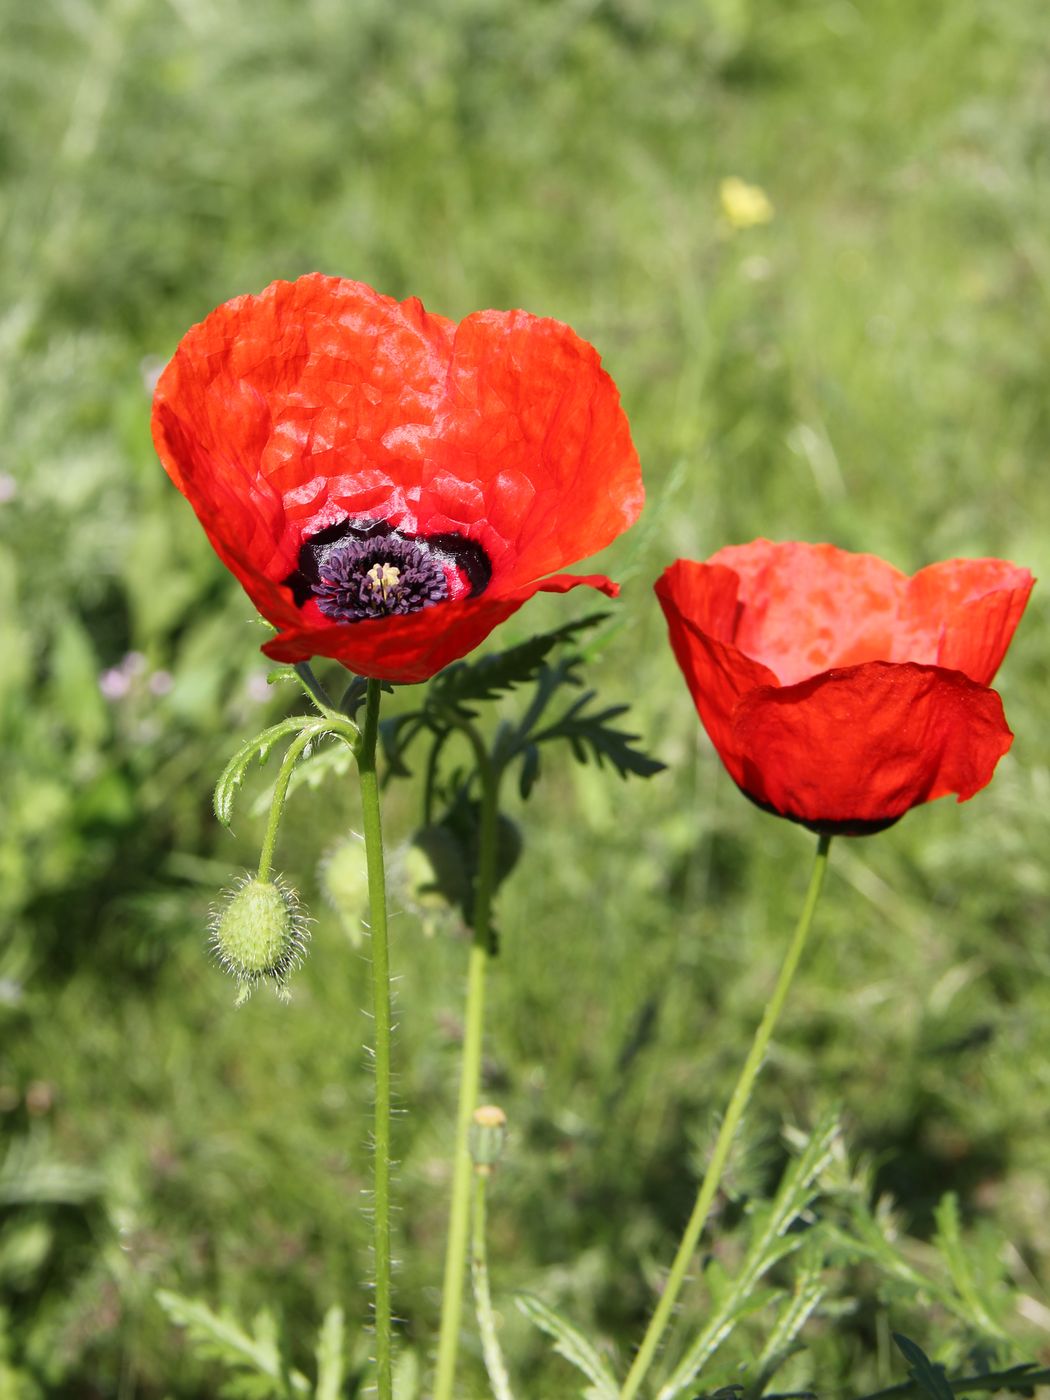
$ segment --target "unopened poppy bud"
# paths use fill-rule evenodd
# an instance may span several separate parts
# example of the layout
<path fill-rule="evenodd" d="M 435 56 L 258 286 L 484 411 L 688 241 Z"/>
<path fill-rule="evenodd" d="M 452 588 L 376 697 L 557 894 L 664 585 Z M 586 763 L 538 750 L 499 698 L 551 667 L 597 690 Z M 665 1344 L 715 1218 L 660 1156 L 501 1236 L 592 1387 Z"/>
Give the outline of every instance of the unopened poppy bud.
<path fill-rule="evenodd" d="M 404 854 L 402 865 L 408 899 L 422 911 L 461 906 L 468 892 L 467 873 L 460 842 L 446 824 L 430 824 L 416 832 Z"/>
<path fill-rule="evenodd" d="M 239 984 L 238 1005 L 247 999 L 257 982 L 270 978 L 281 999 L 287 999 L 286 983 L 291 972 L 302 962 L 309 935 L 308 924 L 296 892 L 279 878 L 263 881 L 250 874 L 241 879 L 234 889 L 227 892 L 222 903 L 212 911 L 211 943 L 220 964 Z"/>
<path fill-rule="evenodd" d="M 507 1118 L 503 1110 L 495 1105 L 481 1105 L 474 1111 L 470 1134 L 470 1153 L 476 1169 L 481 1174 L 488 1175 L 499 1160 L 505 1144 Z"/>
<path fill-rule="evenodd" d="M 363 919 L 368 908 L 368 881 L 366 861 L 362 839 L 352 833 L 335 846 L 322 861 L 319 874 L 323 892 L 328 902 L 338 915 L 343 928 L 355 947 L 363 942 Z"/>

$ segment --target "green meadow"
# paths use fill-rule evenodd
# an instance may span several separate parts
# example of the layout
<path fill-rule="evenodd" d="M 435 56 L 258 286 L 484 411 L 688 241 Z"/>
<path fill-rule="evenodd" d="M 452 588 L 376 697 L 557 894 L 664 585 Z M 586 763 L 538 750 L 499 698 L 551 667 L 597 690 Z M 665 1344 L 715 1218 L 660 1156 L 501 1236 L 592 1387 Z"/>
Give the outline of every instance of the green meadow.
<path fill-rule="evenodd" d="M 667 563 L 756 537 L 820 540 L 881 555 L 908 572 L 950 556 L 1004 556 L 1050 579 L 1050 29 L 1040 0 L 518 0 L 53 0 L 5 9 L 0 86 L 0 1398 L 194 1400 L 219 1394 L 234 1372 L 194 1344 L 156 1300 L 159 1289 L 197 1300 L 246 1328 L 268 1308 L 289 1365 L 312 1377 L 317 1329 L 333 1303 L 346 1312 L 348 1396 L 368 1393 L 370 1027 L 354 772 L 333 773 L 292 793 L 276 858 L 314 917 L 311 953 L 285 1006 L 263 988 L 244 1007 L 206 950 L 208 906 L 258 855 L 273 764 L 250 774 L 230 835 L 213 818 L 210 789 L 238 743 L 297 704 L 294 686 L 266 685 L 265 631 L 158 464 L 148 433 L 151 385 L 184 331 L 223 299 L 319 268 L 458 318 L 480 307 L 520 307 L 566 321 L 598 348 L 620 391 L 646 475 L 647 507 L 638 524 L 594 563 L 623 584 L 591 651 L 586 679 L 668 771 L 625 784 L 610 769 L 548 761 L 531 800 L 508 799 L 526 840 L 520 864 L 499 893 L 484 1089 L 509 1115 L 508 1150 L 489 1188 L 490 1278 L 517 1400 L 579 1397 L 584 1381 L 513 1302 L 525 1290 L 571 1319 L 623 1370 L 652 1310 L 718 1123 L 803 899 L 815 838 L 743 800 L 700 729 L 650 587 Z M 672 1363 L 714 1308 L 801 1137 L 837 1105 L 843 1130 L 807 1223 L 822 1222 L 808 1266 L 820 1297 L 768 1376 L 765 1349 L 799 1278 L 797 1255 L 773 1267 L 695 1390 L 855 1398 L 908 1379 L 890 1334 L 902 1331 L 955 1375 L 1050 1359 L 1050 615 L 1039 585 L 996 683 L 1017 738 L 990 787 L 970 803 L 921 806 L 883 835 L 835 842 L 815 935 L 760 1081 L 667 1355 Z M 393 903 L 399 1400 L 426 1396 L 439 1307 L 468 939 L 453 917 L 413 897 L 408 845 L 419 820 L 419 785 L 395 780 L 384 796 Z M 583 592 L 533 600 L 485 644 L 494 650 L 593 609 Z M 469 1305 L 458 1394 L 490 1395 Z M 753 221 L 721 191 L 731 177 L 753 186 Z M 242 1373 L 236 1395 L 298 1394 Z"/>

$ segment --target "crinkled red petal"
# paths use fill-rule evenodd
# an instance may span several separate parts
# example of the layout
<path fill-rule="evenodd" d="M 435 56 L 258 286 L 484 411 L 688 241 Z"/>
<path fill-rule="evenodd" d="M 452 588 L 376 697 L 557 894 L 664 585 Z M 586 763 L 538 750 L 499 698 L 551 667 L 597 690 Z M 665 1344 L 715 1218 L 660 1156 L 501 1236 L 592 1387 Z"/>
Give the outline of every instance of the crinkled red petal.
<path fill-rule="evenodd" d="M 604 576 L 555 575 L 498 598 L 487 595 L 441 603 L 410 614 L 284 631 L 262 648 L 266 654 L 279 662 L 297 662 L 319 655 L 335 659 L 360 676 L 397 683 L 414 683 L 424 681 L 474 649 L 498 624 L 508 618 L 538 591 L 563 593 L 583 584 L 615 597 L 619 587 Z"/>
<path fill-rule="evenodd" d="M 742 786 L 745 755 L 737 746 L 732 717 L 740 700 L 754 688 L 778 684 L 773 671 L 746 656 L 729 640 L 736 627 L 738 575 L 720 564 L 706 565 L 679 559 L 667 569 L 654 588 L 668 624 L 670 642 L 702 722 L 730 774 Z"/>
<path fill-rule="evenodd" d="M 226 303 L 185 336 L 157 386 L 152 420 L 157 451 L 174 482 L 192 503 L 214 546 L 263 613 L 284 631 L 295 628 L 299 614 L 279 582 L 295 569 L 302 539 L 345 517 L 380 517 L 409 534 L 458 532 L 482 543 L 494 566 L 487 597 L 511 599 L 524 584 L 602 548 L 635 519 L 643 503 L 640 469 L 617 392 L 594 350 L 563 324 L 518 312 L 480 312 L 457 325 L 425 311 L 415 298 L 401 304 L 357 282 L 313 275 Z"/>
<path fill-rule="evenodd" d="M 912 659 L 933 661 L 940 666 L 960 671 L 976 682 L 990 684 L 1005 654 L 1026 605 L 1035 581 L 1030 571 L 998 559 L 950 560 L 924 568 L 910 579 L 902 623 L 923 626 L 928 642 L 923 648 L 916 647 L 907 653 Z"/>
<path fill-rule="evenodd" d="M 769 809 L 816 827 L 854 832 L 889 824 L 916 804 L 953 792 L 963 801 L 985 786 L 1012 740 L 998 696 L 986 687 L 1009 642 L 1033 583 L 1030 574 L 998 560 L 956 561 L 921 571 L 911 580 L 872 556 L 849 555 L 832 547 L 760 542 L 721 550 L 706 564 L 677 560 L 655 584 L 674 650 L 705 728 L 730 774 L 748 795 Z M 884 655 L 849 665 L 819 665 L 826 658 L 860 653 L 881 646 Z"/>
<path fill-rule="evenodd" d="M 912 661 L 957 669 L 983 685 L 990 682 L 1008 646 L 1033 585 L 1031 573 L 1004 561 L 989 559 L 945 561 L 922 570 L 910 578 L 875 556 L 847 552 L 830 545 L 761 540 L 721 549 L 707 563 L 731 568 L 739 579 L 739 610 L 729 637 L 746 654 L 768 666 L 787 685 L 829 669 L 873 660 Z"/>
<path fill-rule="evenodd" d="M 762 686 L 742 698 L 733 716 L 733 746 L 745 756 L 740 784 L 749 795 L 786 816 L 812 824 L 886 823 L 916 805 L 952 793 L 965 801 L 986 785 L 1012 741 L 998 694 L 955 671 L 909 663 L 871 662 L 823 674 L 790 687 Z"/>

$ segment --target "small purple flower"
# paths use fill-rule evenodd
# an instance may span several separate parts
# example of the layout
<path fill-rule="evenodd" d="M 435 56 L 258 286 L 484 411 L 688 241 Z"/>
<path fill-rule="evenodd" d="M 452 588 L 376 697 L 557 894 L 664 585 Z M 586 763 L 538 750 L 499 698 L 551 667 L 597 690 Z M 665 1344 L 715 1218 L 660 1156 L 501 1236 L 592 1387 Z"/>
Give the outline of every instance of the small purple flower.
<path fill-rule="evenodd" d="M 126 697 L 131 687 L 131 679 L 121 668 L 113 667 L 102 672 L 99 677 L 99 687 L 102 694 L 109 701 L 116 701 Z"/>

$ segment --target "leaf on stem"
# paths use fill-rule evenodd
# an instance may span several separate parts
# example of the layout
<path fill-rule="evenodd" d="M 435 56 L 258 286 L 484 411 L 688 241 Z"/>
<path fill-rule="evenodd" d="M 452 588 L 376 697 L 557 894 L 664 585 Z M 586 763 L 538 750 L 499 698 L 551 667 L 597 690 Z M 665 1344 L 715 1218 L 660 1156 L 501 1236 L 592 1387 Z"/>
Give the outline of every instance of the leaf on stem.
<path fill-rule="evenodd" d="M 314 717 L 291 716 L 243 742 L 226 766 L 215 787 L 213 801 L 216 817 L 224 826 L 229 827 L 232 819 L 233 803 L 236 792 L 242 784 L 252 761 L 265 762 L 276 743 L 283 737 L 303 730 L 306 726 L 318 723 Z"/>
<path fill-rule="evenodd" d="M 546 658 L 554 648 L 595 627 L 610 614 L 598 611 L 499 653 L 486 655 L 472 661 L 462 661 L 449 666 L 431 681 L 426 704 L 455 711 L 468 718 L 473 718 L 476 712 L 468 707 L 473 703 L 494 699 L 518 686 L 536 680 Z"/>
<path fill-rule="evenodd" d="M 942 1366 L 932 1363 L 919 1346 L 908 1338 L 898 1333 L 892 1333 L 892 1339 L 909 1364 L 909 1372 L 922 1394 L 932 1400 L 954 1400 L 954 1393 Z"/>
<path fill-rule="evenodd" d="M 584 1393 L 588 1400 L 618 1400 L 619 1386 L 607 1364 L 590 1341 L 575 1326 L 536 1296 L 522 1293 L 516 1296 L 517 1306 L 534 1325 L 555 1341 L 554 1350 L 584 1374 L 592 1384 Z"/>

